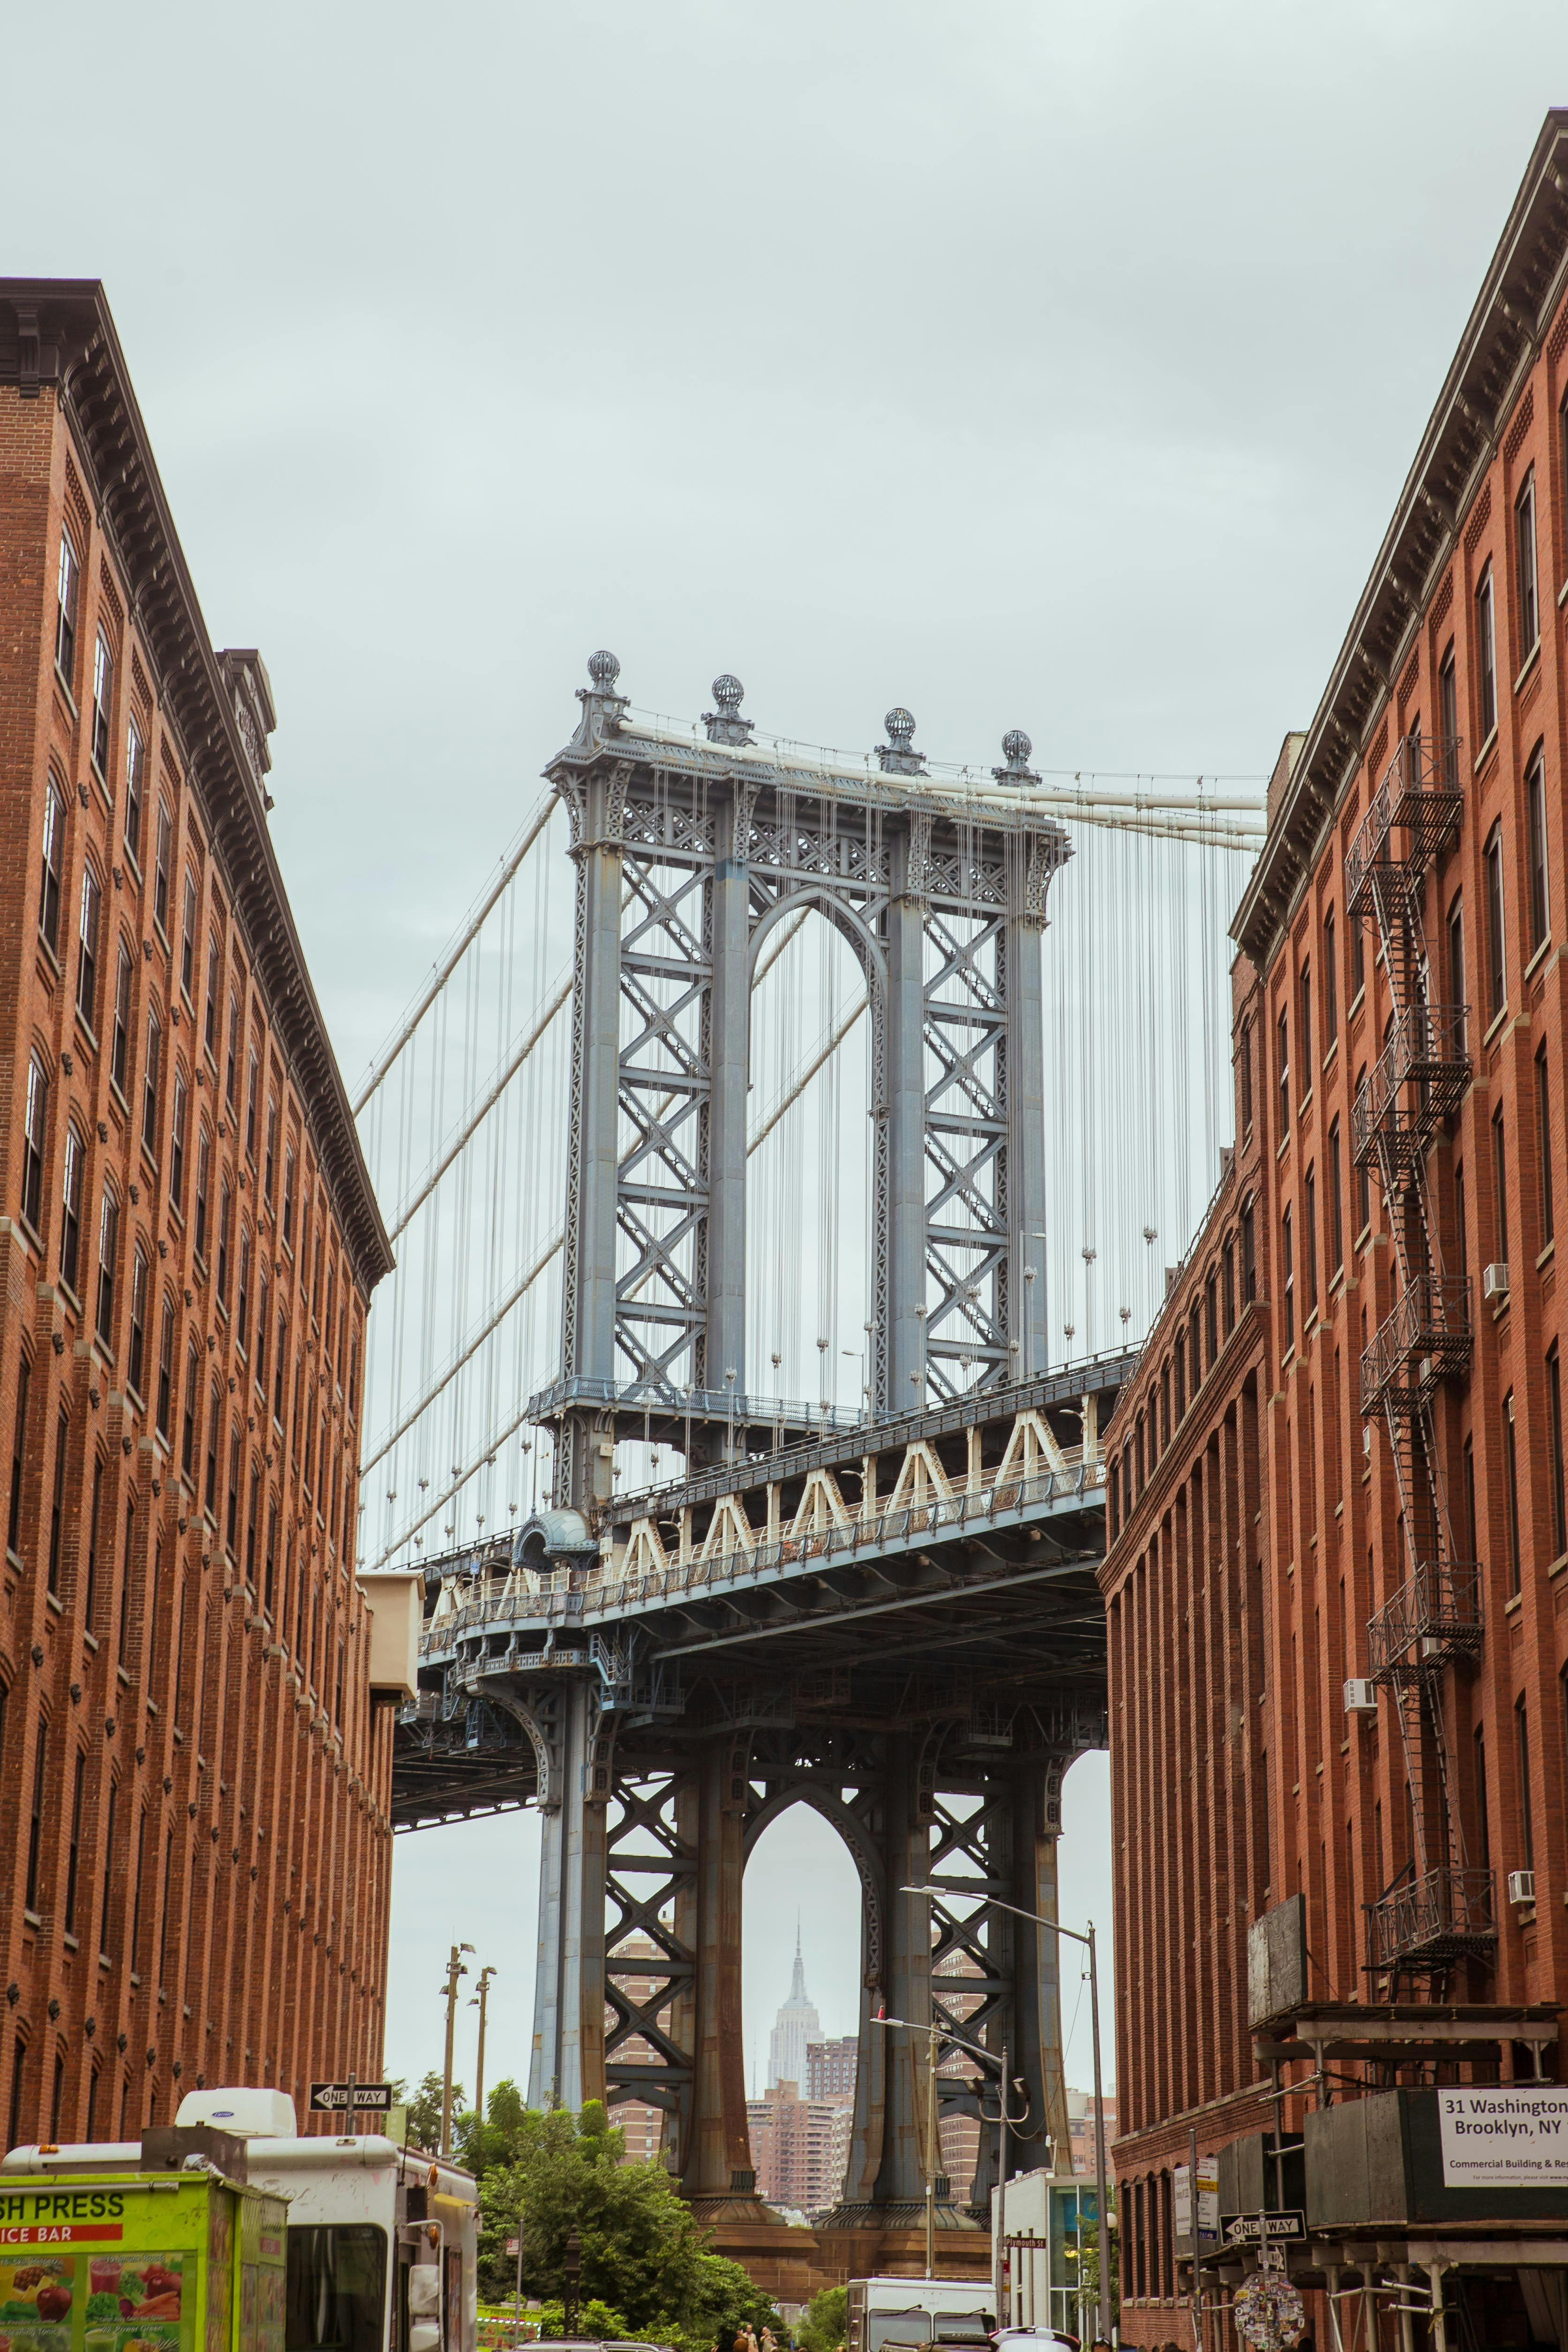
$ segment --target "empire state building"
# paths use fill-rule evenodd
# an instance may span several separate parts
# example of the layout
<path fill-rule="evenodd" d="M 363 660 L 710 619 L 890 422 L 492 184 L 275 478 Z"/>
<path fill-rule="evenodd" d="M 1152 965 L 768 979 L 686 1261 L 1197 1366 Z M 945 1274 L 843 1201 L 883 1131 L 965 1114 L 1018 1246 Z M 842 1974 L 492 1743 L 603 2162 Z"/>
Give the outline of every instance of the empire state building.
<path fill-rule="evenodd" d="M 798 1924 L 797 1942 L 789 1996 L 780 2009 L 770 2039 L 768 2085 L 770 2089 L 784 2082 L 793 2082 L 804 2098 L 807 2084 L 807 2044 L 822 2040 L 821 2020 L 806 1991 Z"/>

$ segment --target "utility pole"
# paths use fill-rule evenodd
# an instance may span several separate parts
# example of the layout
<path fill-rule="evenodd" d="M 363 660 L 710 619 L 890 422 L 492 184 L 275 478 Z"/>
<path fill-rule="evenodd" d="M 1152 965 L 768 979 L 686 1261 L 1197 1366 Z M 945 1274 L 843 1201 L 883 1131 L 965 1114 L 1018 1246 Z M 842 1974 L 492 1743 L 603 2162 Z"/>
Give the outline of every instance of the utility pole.
<path fill-rule="evenodd" d="M 468 2004 L 479 2008 L 478 2050 L 476 2070 L 475 2107 L 482 2121 L 484 2115 L 483 2093 L 488 1993 L 489 1983 L 497 1972 L 493 1966 L 487 1965 L 481 1971 L 478 1979 L 476 1997 Z"/>
<path fill-rule="evenodd" d="M 927 2150 L 925 2232 L 925 2275 L 928 2280 L 934 2277 L 934 2231 L 936 2177 L 940 2157 L 938 2145 L 936 2081 L 938 2059 L 938 2028 L 933 2017 L 929 2028 L 927 2078 Z"/>
<path fill-rule="evenodd" d="M 461 1953 L 474 1951 L 472 1944 L 464 1943 L 452 1945 L 443 1991 L 447 2007 L 444 2075 L 439 2154 L 443 2157 L 450 2155 L 455 2032 L 459 1979 L 468 1972 L 459 1958 Z"/>

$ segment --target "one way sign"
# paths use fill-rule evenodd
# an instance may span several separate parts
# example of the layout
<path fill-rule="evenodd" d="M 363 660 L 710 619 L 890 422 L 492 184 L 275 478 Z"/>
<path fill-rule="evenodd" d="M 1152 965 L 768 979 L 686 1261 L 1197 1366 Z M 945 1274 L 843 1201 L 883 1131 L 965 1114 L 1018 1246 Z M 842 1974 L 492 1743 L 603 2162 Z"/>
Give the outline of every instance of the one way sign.
<path fill-rule="evenodd" d="M 318 2113 L 348 2110 L 352 2084 L 344 2082 L 314 2082 L 310 2085 L 310 2112 Z M 393 2103 L 391 2084 L 355 2083 L 352 2085 L 353 2112 L 388 2113 Z"/>

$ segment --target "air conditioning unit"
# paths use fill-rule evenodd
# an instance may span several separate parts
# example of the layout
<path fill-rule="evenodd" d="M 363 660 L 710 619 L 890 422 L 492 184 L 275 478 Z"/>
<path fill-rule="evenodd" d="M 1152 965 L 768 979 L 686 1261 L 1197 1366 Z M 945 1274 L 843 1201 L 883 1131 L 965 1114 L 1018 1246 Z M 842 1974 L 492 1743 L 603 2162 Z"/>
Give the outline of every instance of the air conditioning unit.
<path fill-rule="evenodd" d="M 1498 1302 L 1507 1298 L 1510 1289 L 1509 1268 L 1506 1263 L 1496 1263 L 1484 1268 L 1482 1275 L 1482 1296 L 1485 1300 Z"/>
<path fill-rule="evenodd" d="M 1439 1657 L 1443 1654 L 1444 1644 L 1441 1637 L 1430 1635 L 1423 1635 L 1420 1641 L 1420 1654 L 1423 1658 L 1431 1658 Z"/>
<path fill-rule="evenodd" d="M 1345 1713 L 1373 1714 L 1377 1711 L 1378 1702 L 1374 1683 L 1368 1677 L 1352 1677 L 1345 1681 L 1343 1686 L 1343 1706 Z"/>
<path fill-rule="evenodd" d="M 1531 1869 L 1509 1872 L 1507 1878 L 1507 1899 L 1511 1905 L 1533 1905 L 1535 1901 L 1534 1874 Z"/>
<path fill-rule="evenodd" d="M 1371 1423 L 1363 1424 L 1363 1454 L 1371 1455 L 1373 1443 L 1373 1432 Z"/>
<path fill-rule="evenodd" d="M 1426 1356 L 1419 1360 L 1417 1368 L 1419 1380 L 1423 1386 L 1429 1385 L 1434 1380 L 1434 1360 L 1432 1357 Z"/>

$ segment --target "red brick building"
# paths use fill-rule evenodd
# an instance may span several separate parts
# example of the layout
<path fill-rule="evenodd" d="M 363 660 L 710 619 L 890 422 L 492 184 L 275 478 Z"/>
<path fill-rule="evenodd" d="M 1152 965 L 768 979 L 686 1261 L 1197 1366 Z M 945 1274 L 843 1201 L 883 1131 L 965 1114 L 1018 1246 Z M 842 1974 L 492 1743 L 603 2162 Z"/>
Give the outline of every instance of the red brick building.
<path fill-rule="evenodd" d="M 0 280 L 0 1426 L 7 1454 L 7 1535 L 0 1602 L 0 2117 L 17 2139 L 107 2137 L 169 2117 L 187 2087 L 241 2079 L 280 2086 L 380 2067 L 388 1891 L 391 1712 L 373 1693 L 367 1607 L 353 1576 L 365 1308 L 391 1257 L 268 834 L 270 689 L 258 655 L 212 648 L 100 287 Z"/>
<path fill-rule="evenodd" d="M 1306 2000 L 1350 2009 L 1333 2075 L 1284 2063 L 1283 2136 L 1300 2136 L 1307 2110 L 1397 2081 L 1505 2081 L 1522 2067 L 1532 2005 L 1568 2001 L 1568 1563 L 1555 1234 L 1568 1231 L 1568 113 L 1550 115 L 1310 726 L 1287 740 L 1268 792 L 1268 838 L 1233 926 L 1236 1147 L 1110 1429 L 1109 1632 L 1117 1916 L 1123 2341 L 1193 2341 L 1173 2214 L 1173 2170 L 1275 2126 L 1262 2040 L 1247 1979 L 1251 1930 L 1301 1897 Z M 1476 2047 L 1449 2052 L 1432 2012 L 1453 2002 L 1480 2006 Z M 1521 2307 L 1502 2298 L 1481 2328 L 1483 2341 L 1530 2341 Z M 1375 2053 L 1393 2004 L 1415 2066 Z"/>

